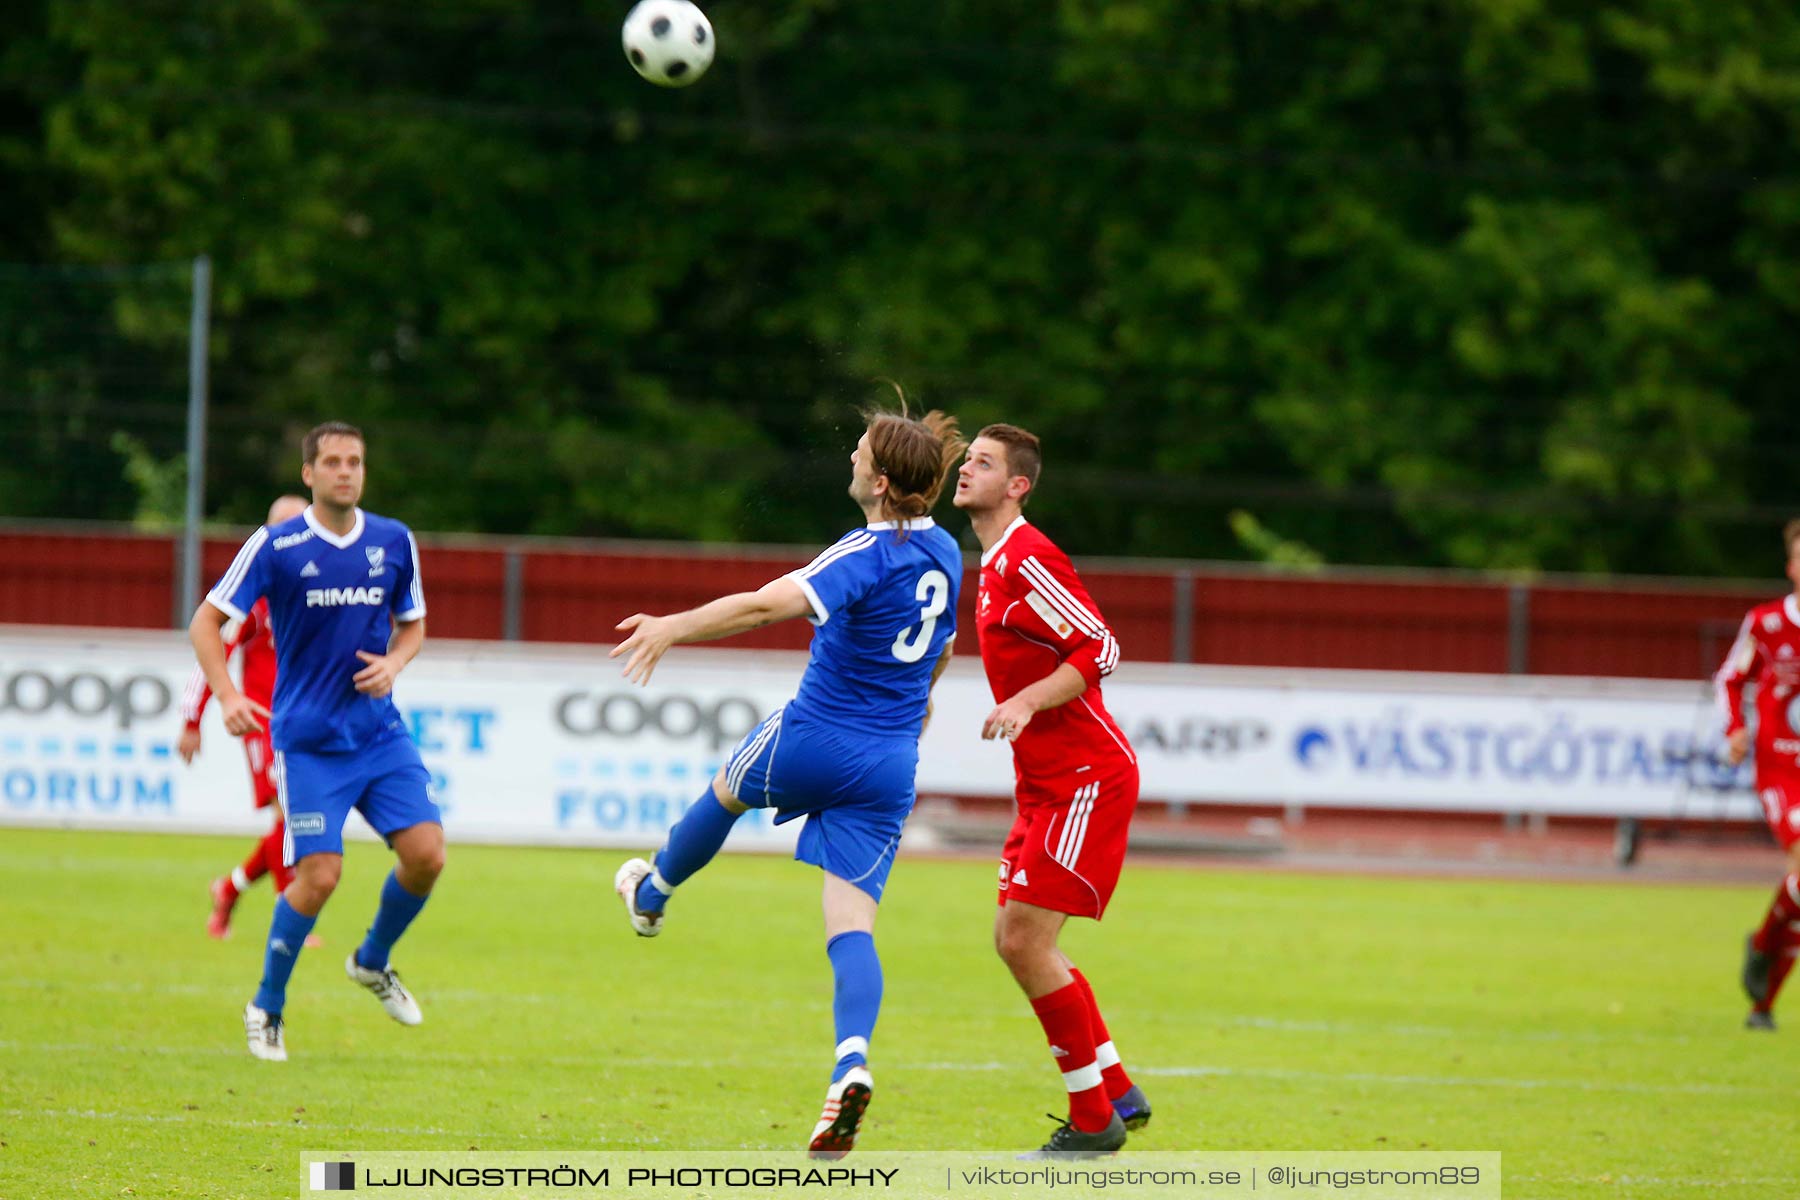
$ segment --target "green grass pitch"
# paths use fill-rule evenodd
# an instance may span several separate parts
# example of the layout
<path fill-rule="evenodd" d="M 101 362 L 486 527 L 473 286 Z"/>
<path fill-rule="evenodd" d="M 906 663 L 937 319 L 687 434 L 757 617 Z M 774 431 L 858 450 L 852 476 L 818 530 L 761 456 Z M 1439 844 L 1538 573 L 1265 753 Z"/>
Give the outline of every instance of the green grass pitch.
<path fill-rule="evenodd" d="M 204 937 L 205 884 L 248 849 L 239 839 L 136 836 L 0 829 L 0 1197 L 291 1196 L 300 1151 L 331 1149 L 561 1150 L 795 1148 L 805 1141 L 822 1099 L 833 1044 L 815 870 L 776 857 L 726 856 L 681 891 L 661 939 L 632 937 L 609 886 L 620 852 L 454 846 L 439 893 L 395 956 L 427 1013 L 422 1028 L 399 1028 L 343 976 L 342 960 L 362 935 L 389 860 L 379 846 L 352 844 L 341 888 L 318 925 L 327 945 L 302 956 L 289 997 L 289 1063 L 261 1064 L 245 1053 L 238 1014 L 255 986 L 271 899 L 265 882 L 242 903 L 230 942 Z M 1121 1051 L 1157 1113 L 1132 1146 L 1145 1149 L 1501 1150 L 1507 1197 L 1771 1197 L 1800 1195 L 1790 1128 L 1800 1030 L 1749 1034 L 1734 980 L 1743 934 L 1766 900 L 1763 889 L 1347 877 L 1167 866 L 1140 860 L 1129 865 L 1106 925 L 1075 921 L 1064 944 L 1093 980 Z M 888 987 L 871 1059 L 878 1090 L 861 1144 L 873 1150 L 1026 1148 L 1040 1143 L 1062 1098 L 1036 1023 L 991 950 L 992 862 L 902 858 L 876 930 Z"/>

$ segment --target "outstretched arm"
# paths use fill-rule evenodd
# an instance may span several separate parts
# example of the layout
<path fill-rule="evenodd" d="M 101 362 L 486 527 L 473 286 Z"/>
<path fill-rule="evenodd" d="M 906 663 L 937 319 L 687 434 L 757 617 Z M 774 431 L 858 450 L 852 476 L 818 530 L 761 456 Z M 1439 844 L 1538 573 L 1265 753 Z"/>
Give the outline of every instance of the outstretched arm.
<path fill-rule="evenodd" d="M 629 656 L 621 673 L 632 682 L 647 684 L 659 660 L 671 646 L 726 637 L 780 621 L 808 615 L 812 610 L 810 602 L 799 585 L 784 575 L 756 591 L 726 595 L 697 608 L 666 616 L 637 613 L 620 622 L 615 629 L 628 634 L 610 653 L 609 657 Z"/>

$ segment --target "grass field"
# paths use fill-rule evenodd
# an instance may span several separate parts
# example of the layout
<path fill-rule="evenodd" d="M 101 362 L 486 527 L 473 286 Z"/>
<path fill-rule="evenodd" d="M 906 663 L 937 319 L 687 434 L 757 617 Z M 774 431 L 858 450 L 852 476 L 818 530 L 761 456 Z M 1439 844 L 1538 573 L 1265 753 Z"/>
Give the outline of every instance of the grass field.
<path fill-rule="evenodd" d="M 235 840 L 6 830 L 0 841 L 0 1197 L 290 1196 L 300 1151 L 331 1149 L 565 1150 L 790 1148 L 802 1144 L 818 1111 L 831 1055 L 829 970 L 820 945 L 816 871 L 781 859 L 727 856 L 682 891 L 660 940 L 632 937 L 608 885 L 620 853 L 455 847 L 439 893 L 395 957 L 427 1012 L 422 1028 L 402 1029 L 342 976 L 342 961 L 366 925 L 388 859 L 377 846 L 353 845 L 340 891 L 318 925 L 328 944 L 302 957 L 289 998 L 289 1063 L 260 1064 L 243 1051 L 239 1012 L 255 985 L 271 898 L 264 883 L 240 905 L 236 937 L 222 944 L 204 938 L 205 883 L 245 849 Z M 1774 1197 L 1800 1194 L 1787 1127 L 1799 1054 L 1795 1033 L 1747 1034 L 1734 981 L 1742 935 L 1766 899 L 1758 889 L 1335 877 L 1135 864 L 1129 867 L 1105 927 L 1079 922 L 1064 942 L 1093 980 L 1129 1069 L 1152 1097 L 1157 1117 L 1132 1143 L 1142 1149 L 1502 1150 L 1506 1197 Z M 877 929 L 888 986 L 872 1060 L 878 1089 L 861 1145 L 873 1150 L 1025 1148 L 1042 1141 L 1061 1096 L 1034 1020 L 990 949 L 993 866 L 984 860 L 901 862 Z"/>

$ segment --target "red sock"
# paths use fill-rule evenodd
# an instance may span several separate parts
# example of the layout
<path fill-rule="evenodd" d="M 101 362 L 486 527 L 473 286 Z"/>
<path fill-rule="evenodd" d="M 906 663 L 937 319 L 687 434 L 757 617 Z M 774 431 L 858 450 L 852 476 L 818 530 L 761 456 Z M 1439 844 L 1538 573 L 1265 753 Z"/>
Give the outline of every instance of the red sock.
<path fill-rule="evenodd" d="M 1763 1002 L 1755 1006 L 1758 1011 L 1767 1012 L 1771 1011 L 1784 982 L 1796 962 L 1791 948 L 1788 952 L 1780 953 L 1771 967 L 1768 988 Z"/>
<path fill-rule="evenodd" d="M 1083 1132 L 1099 1132 L 1107 1127 L 1114 1115 L 1103 1085 L 1102 1074 L 1096 1062 L 1095 1047 L 1088 1012 L 1089 1006 L 1079 985 L 1073 983 L 1030 1002 L 1045 1033 L 1069 1094 L 1071 1123 Z"/>
<path fill-rule="evenodd" d="M 295 871 L 283 862 L 285 825 L 279 819 L 270 832 L 263 840 L 260 847 L 264 858 L 265 868 L 272 876 L 272 882 L 278 894 L 285 891 L 294 878 Z"/>
<path fill-rule="evenodd" d="M 1779 953 L 1788 941 L 1788 928 L 1790 923 L 1800 920 L 1800 874 L 1789 874 L 1778 887 L 1762 926 L 1753 934 L 1752 945 L 1757 951 L 1763 953 Z"/>
<path fill-rule="evenodd" d="M 1110 1101 L 1120 1098 L 1133 1086 L 1123 1067 L 1117 1051 L 1112 1042 L 1091 987 L 1080 970 L 1071 968 L 1074 983 L 1081 993 L 1087 1006 L 1090 1028 L 1095 1042 L 1096 1060 L 1101 1068 L 1106 1095 Z"/>
<path fill-rule="evenodd" d="M 246 883 L 254 882 L 266 873 L 266 838 L 259 841 L 241 865 L 242 876 Z"/>

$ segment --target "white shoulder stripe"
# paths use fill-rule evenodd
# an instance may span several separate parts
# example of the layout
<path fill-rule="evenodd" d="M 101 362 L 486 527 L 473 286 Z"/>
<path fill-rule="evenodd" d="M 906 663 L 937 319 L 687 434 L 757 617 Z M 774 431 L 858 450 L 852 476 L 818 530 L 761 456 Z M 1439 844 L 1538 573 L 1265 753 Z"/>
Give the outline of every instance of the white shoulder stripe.
<path fill-rule="evenodd" d="M 242 582 L 256 556 L 268 539 L 268 529 L 263 525 L 245 543 L 222 579 L 212 591 L 230 599 Z"/>
<path fill-rule="evenodd" d="M 1084 606 L 1079 603 L 1033 556 L 1021 563 L 1021 570 L 1045 598 L 1075 626 L 1090 638 L 1099 639 L 1105 632 L 1104 624 Z"/>
<path fill-rule="evenodd" d="M 810 577 L 841 558 L 874 545 L 877 540 L 873 534 L 861 530 L 853 532 L 820 554 L 806 567 L 794 573 L 795 577 L 803 579 Z"/>
<path fill-rule="evenodd" d="M 407 535 L 411 555 L 412 569 L 412 581 L 410 591 L 410 610 L 423 615 L 425 604 L 423 592 L 420 556 L 416 540 L 409 529 Z"/>
<path fill-rule="evenodd" d="M 1062 600 L 1060 607 L 1065 607 L 1083 619 L 1078 622 L 1092 637 L 1099 637 L 1105 630 L 1104 621 L 1094 612 L 1084 605 L 1034 556 L 1027 559 L 1022 568 L 1044 588 Z"/>

